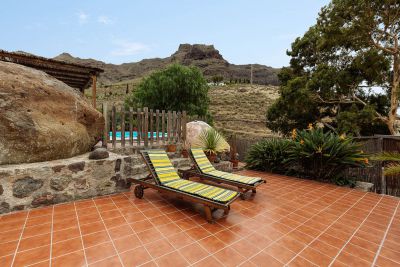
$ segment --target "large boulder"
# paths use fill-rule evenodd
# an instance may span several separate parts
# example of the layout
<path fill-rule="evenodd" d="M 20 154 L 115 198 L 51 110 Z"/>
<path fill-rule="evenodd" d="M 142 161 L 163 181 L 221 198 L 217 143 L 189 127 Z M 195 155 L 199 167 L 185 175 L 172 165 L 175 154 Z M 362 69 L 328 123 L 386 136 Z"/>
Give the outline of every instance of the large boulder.
<path fill-rule="evenodd" d="M 90 105 L 83 97 L 80 92 L 41 71 L 20 65 L 0 61 L 0 164 L 8 164 L 44 161 L 70 157 L 87 152 L 99 141 L 104 125 L 104 119 L 101 114 Z"/>
<path fill-rule="evenodd" d="M 199 146 L 198 145 L 198 137 L 202 131 L 210 128 L 212 127 L 205 122 L 201 121 L 193 121 L 186 124 L 186 139 L 189 144 L 193 147 Z M 224 138 L 221 148 L 221 151 L 217 151 L 220 152 L 225 152 L 230 150 L 230 147 Z"/>

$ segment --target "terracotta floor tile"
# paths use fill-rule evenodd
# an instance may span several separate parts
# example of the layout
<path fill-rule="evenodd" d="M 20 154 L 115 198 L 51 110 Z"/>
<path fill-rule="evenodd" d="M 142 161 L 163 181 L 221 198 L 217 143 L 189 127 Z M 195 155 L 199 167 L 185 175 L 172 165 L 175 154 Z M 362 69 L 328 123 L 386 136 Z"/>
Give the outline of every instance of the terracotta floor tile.
<path fill-rule="evenodd" d="M 57 231 L 53 232 L 53 236 L 52 239 L 53 243 L 58 242 L 69 239 L 75 238 L 80 236 L 79 228 L 77 227 L 71 227 L 73 228 L 69 228 L 59 231 Z"/>
<path fill-rule="evenodd" d="M 316 240 L 309 245 L 309 247 L 318 251 L 332 258 L 336 256 L 338 253 L 340 249 L 332 246 L 319 240 Z"/>
<path fill-rule="evenodd" d="M 50 246 L 44 246 L 46 247 L 41 247 L 33 249 L 20 252 L 16 254 L 14 262 L 14 266 L 25 266 L 29 264 L 33 264 L 39 262 L 49 259 L 50 255 Z"/>
<path fill-rule="evenodd" d="M 5 255 L 13 254 L 17 248 L 18 242 L 19 241 L 10 241 L 12 242 L 2 243 L 0 246 L 1 247 L 0 252 L 0 257 L 7 256 Z"/>
<path fill-rule="evenodd" d="M 79 216 L 78 220 L 80 225 L 88 224 L 100 221 L 101 220 L 101 216 L 97 213 L 87 215 Z"/>
<path fill-rule="evenodd" d="M 141 246 L 141 243 L 139 239 L 136 235 L 130 235 L 117 239 L 113 240 L 115 246 L 119 254 L 120 253 L 125 252 L 125 251 L 133 249 L 138 247 Z"/>
<path fill-rule="evenodd" d="M 101 243 L 107 242 L 111 240 L 110 239 L 106 231 L 100 231 L 102 232 L 97 232 L 95 233 L 82 236 L 83 243 L 85 248 L 97 245 Z"/>
<path fill-rule="evenodd" d="M 371 263 L 373 262 L 375 255 L 376 254 L 359 246 L 350 243 L 346 245 L 342 251 L 357 257 Z"/>
<path fill-rule="evenodd" d="M 287 263 L 288 262 L 293 258 L 295 257 L 296 253 L 280 245 L 276 244 L 272 244 L 272 245 L 265 249 L 264 252 L 270 255 L 279 261 L 283 263 Z"/>
<path fill-rule="evenodd" d="M 385 247 L 385 246 L 381 248 L 380 255 L 381 256 L 382 256 L 393 261 L 398 263 L 399 265 L 400 263 L 400 247 L 397 252 L 391 249 Z"/>
<path fill-rule="evenodd" d="M 209 254 L 204 248 L 203 248 L 199 245 L 195 243 L 192 244 L 182 248 L 179 250 L 180 254 L 184 256 L 187 261 L 191 264 L 192 264 L 210 255 Z"/>
<path fill-rule="evenodd" d="M 88 265 L 91 267 L 121 267 L 123 266 L 119 258 L 120 257 L 114 256 L 109 258 L 108 258 L 95 263 Z"/>
<path fill-rule="evenodd" d="M 166 224 L 159 226 L 157 226 L 157 228 L 163 235 L 168 236 L 169 236 L 182 232 L 182 229 L 179 227 L 174 223 L 169 223 L 171 224 Z"/>
<path fill-rule="evenodd" d="M 188 245 L 194 242 L 194 241 L 190 236 L 183 232 L 170 236 L 167 238 L 170 243 L 177 249 Z"/>
<path fill-rule="evenodd" d="M 154 226 L 149 220 L 145 219 L 145 220 L 140 221 L 130 224 L 134 232 L 136 232 L 136 233 L 144 231 L 154 227 Z"/>
<path fill-rule="evenodd" d="M 10 255 L 8 256 L 0 257 L 0 266 L 2 266 L 7 267 L 12 265 L 12 262 L 14 255 Z"/>
<path fill-rule="evenodd" d="M 141 232 L 137 234 L 140 240 L 145 244 L 147 244 L 160 239 L 163 238 L 162 234 L 154 228 L 151 228 L 151 229 Z"/>
<path fill-rule="evenodd" d="M 52 215 L 53 211 L 53 208 L 51 207 L 47 207 L 43 208 L 39 208 L 31 210 L 30 209 L 29 216 L 30 217 L 35 217 L 48 215 Z"/>
<path fill-rule="evenodd" d="M 121 215 L 121 214 L 119 210 L 118 209 L 114 209 L 112 210 L 100 212 L 101 217 L 105 220 L 114 218 L 122 216 Z"/>
<path fill-rule="evenodd" d="M 227 229 L 219 232 L 215 234 L 214 235 L 223 242 L 228 245 L 229 245 L 240 239 L 240 236 L 237 235 L 233 232 Z"/>
<path fill-rule="evenodd" d="M 108 229 L 116 227 L 122 225 L 127 224 L 127 223 L 124 218 L 125 217 L 120 216 L 118 217 L 117 217 L 110 219 L 104 220 L 104 223 Z"/>
<path fill-rule="evenodd" d="M 215 257 L 226 266 L 236 266 L 245 261 L 247 259 L 241 255 L 237 252 L 231 248 L 228 247 L 214 254 L 214 258 Z"/>
<path fill-rule="evenodd" d="M 82 235 L 85 235 L 101 231 L 105 230 L 104 224 L 101 222 L 96 222 L 92 223 L 83 225 L 80 225 L 80 228 Z"/>
<path fill-rule="evenodd" d="M 198 226 L 191 229 L 185 231 L 185 233 L 195 240 L 198 240 L 206 237 L 210 235 L 210 232 L 206 230 L 200 226 Z"/>
<path fill-rule="evenodd" d="M 333 259 L 330 257 L 320 252 L 309 247 L 300 253 L 300 256 L 315 264 L 315 265 L 322 266 L 327 266 L 331 263 Z"/>
<path fill-rule="evenodd" d="M 242 239 L 230 245 L 230 249 L 231 248 L 235 249 L 238 253 L 247 258 L 249 258 L 253 256 L 259 252 L 261 250 L 255 246 L 245 239 Z"/>
<path fill-rule="evenodd" d="M 28 221 L 27 219 L 25 227 L 29 227 L 33 226 L 47 223 L 51 223 L 52 221 L 52 215 L 44 215 L 46 216 L 34 217 L 28 217 Z"/>
<path fill-rule="evenodd" d="M 53 224 L 53 231 L 57 231 L 62 230 L 67 228 L 76 227 L 78 226 L 78 220 L 76 218 L 72 218 L 70 219 L 66 219 L 61 221 L 55 222 Z"/>
<path fill-rule="evenodd" d="M 108 229 L 108 233 L 109 233 L 112 239 L 115 239 L 130 235 L 134 233 L 131 228 L 128 224 L 123 224 L 125 225 L 121 225 L 114 228 Z"/>
<path fill-rule="evenodd" d="M 76 238 L 63 241 L 57 243 L 53 243 L 52 248 L 52 257 L 56 257 L 69 253 L 83 249 L 82 246 L 82 242 L 80 237 Z"/>
<path fill-rule="evenodd" d="M 206 249 L 209 253 L 213 253 L 224 248 L 227 245 L 224 243 L 219 239 L 215 236 L 210 236 L 198 241 L 202 247 Z"/>
<path fill-rule="evenodd" d="M 266 237 L 263 236 L 257 233 L 254 233 L 247 237 L 246 240 L 253 244 L 257 247 L 261 249 L 263 249 L 270 245 L 272 242 L 271 240 Z"/>
<path fill-rule="evenodd" d="M 169 253 L 175 250 L 173 246 L 167 241 L 168 240 L 164 238 L 147 244 L 145 246 L 150 255 L 154 258 L 156 258 Z"/>
<path fill-rule="evenodd" d="M 85 252 L 88 264 L 89 264 L 102 260 L 111 256 L 116 255 L 116 252 L 111 242 L 106 242 L 108 243 L 104 243 L 88 248 L 85 249 Z"/>
<path fill-rule="evenodd" d="M 200 267 L 220 267 L 221 265 L 221 264 L 215 257 L 211 256 L 205 258 L 193 265 L 193 266 Z"/>
<path fill-rule="evenodd" d="M 30 227 L 26 227 L 23 232 L 22 238 L 26 238 L 38 235 L 49 233 L 51 232 L 51 223 L 47 223 L 49 224 L 44 224 Z"/>
<path fill-rule="evenodd" d="M 85 258 L 83 250 L 79 250 L 69 254 L 66 254 L 62 256 L 55 258 L 52 259 L 52 267 L 69 267 L 84 266 L 86 265 Z"/>
<path fill-rule="evenodd" d="M 142 247 L 138 247 L 138 248 L 121 253 L 120 256 L 125 267 L 126 266 L 137 266 L 145 263 L 151 260 L 152 259 L 151 257 L 146 250 Z"/>
<path fill-rule="evenodd" d="M 314 264 L 304 258 L 300 257 L 302 256 L 298 256 L 292 260 L 288 265 L 288 266 L 293 267 L 315 267 L 318 266 Z"/>
<path fill-rule="evenodd" d="M 264 252 L 262 252 L 258 254 L 250 259 L 251 262 L 258 266 L 265 266 L 267 265 L 272 267 L 275 266 L 283 266 L 283 263 L 279 261 L 270 255 Z"/>
<path fill-rule="evenodd" d="M 22 229 L 18 229 L 20 230 L 13 230 L 4 232 L 0 232 L 0 244 L 3 243 L 4 243 L 17 240 L 19 239 L 22 232 Z"/>
<path fill-rule="evenodd" d="M 382 256 L 378 256 L 376 263 L 376 266 L 383 267 L 390 267 L 399 266 L 399 264 L 397 262 L 393 261 L 392 260 Z"/>
<path fill-rule="evenodd" d="M 27 238 L 21 240 L 18 249 L 20 251 L 22 251 L 30 249 L 35 248 L 42 246 L 50 245 L 51 239 L 51 235 L 50 233 L 46 233 L 48 234 L 40 235 L 36 236 Z"/>
<path fill-rule="evenodd" d="M 159 258 L 155 260 L 158 266 L 161 267 L 168 267 L 172 266 L 177 267 L 182 267 L 187 266 L 190 264 L 185 260 L 186 259 L 177 252 L 173 252 Z"/>
<path fill-rule="evenodd" d="M 349 266 L 371 266 L 371 262 L 364 261 L 364 260 L 359 258 L 359 257 L 349 254 L 345 252 L 341 252 L 336 259 L 337 260 Z"/>

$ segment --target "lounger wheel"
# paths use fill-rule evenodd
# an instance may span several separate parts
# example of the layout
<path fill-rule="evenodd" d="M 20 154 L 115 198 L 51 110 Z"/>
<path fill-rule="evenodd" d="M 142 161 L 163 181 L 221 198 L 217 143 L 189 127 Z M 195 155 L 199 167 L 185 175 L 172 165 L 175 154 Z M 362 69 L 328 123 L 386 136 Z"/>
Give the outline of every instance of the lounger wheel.
<path fill-rule="evenodd" d="M 144 187 L 141 185 L 137 185 L 134 190 L 134 193 L 137 198 L 142 199 L 144 195 Z"/>

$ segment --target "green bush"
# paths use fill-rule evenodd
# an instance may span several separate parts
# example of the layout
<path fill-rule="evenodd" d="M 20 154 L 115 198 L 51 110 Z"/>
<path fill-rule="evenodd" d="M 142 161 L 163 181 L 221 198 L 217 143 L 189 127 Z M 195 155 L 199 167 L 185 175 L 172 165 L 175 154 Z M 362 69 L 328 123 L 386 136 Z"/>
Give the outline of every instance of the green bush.
<path fill-rule="evenodd" d="M 209 103 L 208 92 L 209 88 L 205 79 L 199 69 L 195 67 L 188 67 L 177 64 L 173 64 L 165 69 L 154 73 L 147 77 L 138 85 L 137 89 L 128 96 L 125 101 L 126 106 L 133 107 L 146 107 L 153 109 L 176 111 L 187 111 L 188 115 L 207 116 Z"/>
<path fill-rule="evenodd" d="M 343 173 L 346 168 L 351 167 L 360 167 L 368 164 L 368 158 L 361 150 L 359 145 L 350 138 L 343 135 L 340 136 L 329 131 L 325 133 L 321 128 L 315 129 L 310 124 L 309 129 L 298 131 L 293 129 L 292 136 L 292 144 L 288 152 L 288 158 L 287 162 L 297 171 L 298 175 L 320 180 L 337 180 Z"/>
<path fill-rule="evenodd" d="M 266 139 L 259 142 L 251 146 L 245 158 L 246 166 L 247 168 L 255 170 L 266 171 L 278 173 L 285 173 L 288 169 L 287 170 L 288 165 L 285 161 L 287 160 L 288 156 L 288 150 L 291 145 L 291 141 L 286 139 L 277 139 Z"/>

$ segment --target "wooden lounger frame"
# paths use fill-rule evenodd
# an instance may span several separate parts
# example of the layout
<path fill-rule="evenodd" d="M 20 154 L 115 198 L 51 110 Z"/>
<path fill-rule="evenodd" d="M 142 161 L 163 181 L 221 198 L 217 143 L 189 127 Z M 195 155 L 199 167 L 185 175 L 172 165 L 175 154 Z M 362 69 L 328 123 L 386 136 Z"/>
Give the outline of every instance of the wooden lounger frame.
<path fill-rule="evenodd" d="M 236 181 L 226 179 L 208 174 L 202 172 L 195 159 L 193 155 L 191 150 L 189 150 L 189 155 L 191 160 L 193 164 L 191 168 L 187 170 L 178 170 L 178 173 L 185 179 L 189 179 L 192 177 L 197 177 L 201 179 L 199 180 L 212 182 L 218 184 L 218 185 L 229 189 L 229 187 L 222 185 L 224 184 L 230 186 L 236 187 L 241 194 L 241 198 L 245 200 L 245 195 L 250 189 L 253 194 L 257 193 L 256 192 L 256 188 L 260 185 L 267 182 L 263 178 L 262 180 L 252 185 L 247 184 Z"/>
<path fill-rule="evenodd" d="M 217 209 L 221 209 L 224 210 L 224 214 L 228 216 L 230 209 L 230 204 L 234 201 L 241 195 L 240 193 L 228 202 L 226 203 L 222 203 L 190 194 L 182 191 L 164 186 L 159 182 L 157 174 L 153 165 L 148 155 L 147 151 L 140 151 L 142 157 L 150 173 L 147 177 L 140 179 L 136 179 L 130 178 L 128 179 L 131 183 L 138 184 L 135 188 L 134 191 L 135 196 L 140 199 L 144 196 L 144 189 L 151 188 L 156 190 L 162 193 L 182 199 L 190 202 L 202 204 L 204 206 L 204 210 L 206 218 L 209 223 L 215 222 L 212 216 L 212 212 Z"/>

